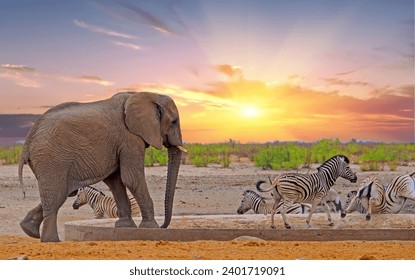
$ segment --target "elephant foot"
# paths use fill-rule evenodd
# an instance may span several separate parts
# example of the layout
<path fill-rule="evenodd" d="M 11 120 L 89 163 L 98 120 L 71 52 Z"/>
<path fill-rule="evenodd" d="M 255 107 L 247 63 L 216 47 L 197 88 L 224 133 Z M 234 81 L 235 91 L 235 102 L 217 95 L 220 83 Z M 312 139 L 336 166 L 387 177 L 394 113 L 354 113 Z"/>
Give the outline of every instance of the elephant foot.
<path fill-rule="evenodd" d="M 30 237 L 39 239 L 40 237 L 40 223 L 36 222 L 38 221 L 28 220 L 24 220 L 20 222 L 20 225 L 23 231 Z"/>
<path fill-rule="evenodd" d="M 135 223 L 132 219 L 121 219 L 121 218 L 115 222 L 115 227 L 137 227 Z"/>
<path fill-rule="evenodd" d="M 58 236 L 53 236 L 55 237 L 49 238 L 43 237 L 41 238 L 41 242 L 61 242 L 61 241 Z"/>
<path fill-rule="evenodd" d="M 139 228 L 159 228 L 159 226 L 155 220 L 154 219 L 152 220 L 142 220 L 139 226 Z"/>

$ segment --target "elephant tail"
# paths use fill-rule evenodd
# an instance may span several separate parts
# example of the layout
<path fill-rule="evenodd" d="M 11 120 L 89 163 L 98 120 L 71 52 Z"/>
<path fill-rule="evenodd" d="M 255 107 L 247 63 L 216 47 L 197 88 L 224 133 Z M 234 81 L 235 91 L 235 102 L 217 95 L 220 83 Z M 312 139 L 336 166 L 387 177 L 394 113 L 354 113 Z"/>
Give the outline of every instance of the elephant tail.
<path fill-rule="evenodd" d="M 26 195 L 26 188 L 23 183 L 23 168 L 25 164 L 27 164 L 29 157 L 27 150 L 24 148 L 21 155 L 18 168 L 18 174 L 20 185 L 21 186 L 24 197 L 25 199 Z"/>

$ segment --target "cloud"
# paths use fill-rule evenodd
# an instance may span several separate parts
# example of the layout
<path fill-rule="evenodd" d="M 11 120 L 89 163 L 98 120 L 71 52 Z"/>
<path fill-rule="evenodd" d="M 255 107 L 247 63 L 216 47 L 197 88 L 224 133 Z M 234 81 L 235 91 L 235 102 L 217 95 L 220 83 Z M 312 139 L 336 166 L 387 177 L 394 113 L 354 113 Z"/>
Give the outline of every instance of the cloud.
<path fill-rule="evenodd" d="M 88 24 L 82 21 L 76 19 L 73 21 L 75 25 L 79 27 L 93 32 L 100 33 L 110 36 L 123 38 L 126 39 L 133 39 L 137 38 L 133 35 L 122 33 L 114 31 L 101 27 L 93 25 Z"/>
<path fill-rule="evenodd" d="M 119 46 L 134 50 L 140 50 L 141 48 L 141 47 L 135 44 L 122 42 L 118 41 L 113 41 L 112 43 L 117 46 Z"/>
<path fill-rule="evenodd" d="M 181 35 L 175 31 L 171 28 L 164 22 L 150 13 L 134 5 L 127 2 L 118 0 L 113 1 L 117 3 L 125 8 L 129 9 L 129 10 L 134 12 L 138 16 L 140 20 L 159 32 L 167 34 L 177 35 Z"/>
<path fill-rule="evenodd" d="M 37 79 L 39 75 L 36 71 L 35 68 L 24 65 L 6 64 L 0 64 L 0 78 L 12 81 L 13 83 L 22 87 L 33 88 L 38 88 L 42 86 L 40 82 L 39 83 Z"/>
<path fill-rule="evenodd" d="M 335 74 L 334 76 L 342 76 L 352 74 L 356 72 L 355 70 L 350 70 L 352 71 L 340 72 Z"/>
<path fill-rule="evenodd" d="M 321 78 L 330 85 L 350 86 L 364 86 L 362 87 L 372 86 L 369 83 L 361 81 L 351 81 L 338 78 Z M 346 74 L 348 73 L 346 72 L 345 72 Z M 344 72 L 343 75 L 345 75 Z M 338 73 L 337 76 L 339 75 Z"/>
<path fill-rule="evenodd" d="M 64 81 L 68 82 L 83 83 L 88 83 L 97 84 L 103 86 L 110 86 L 114 84 L 113 82 L 105 80 L 99 77 L 90 75 L 85 75 L 83 76 L 78 77 L 62 76 L 58 76 L 57 78 Z"/>
<path fill-rule="evenodd" d="M 37 71 L 33 68 L 28 66 L 23 65 L 5 64 L 1 64 L 0 67 L 0 69 L 8 71 L 21 72 L 34 72 Z"/>
<path fill-rule="evenodd" d="M 222 64 L 220 65 L 216 65 L 214 66 L 217 71 L 229 77 L 242 77 L 242 71 L 240 67 L 226 64 Z"/>

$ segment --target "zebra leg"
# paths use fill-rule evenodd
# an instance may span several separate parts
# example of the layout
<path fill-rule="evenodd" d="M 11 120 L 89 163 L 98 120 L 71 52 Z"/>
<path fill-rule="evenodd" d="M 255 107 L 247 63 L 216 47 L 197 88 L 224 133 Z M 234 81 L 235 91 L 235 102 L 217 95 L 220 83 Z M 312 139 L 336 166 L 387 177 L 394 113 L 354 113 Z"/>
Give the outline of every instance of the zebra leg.
<path fill-rule="evenodd" d="M 333 226 L 335 224 L 332 221 L 331 215 L 330 211 L 331 213 L 331 209 L 330 207 L 325 200 L 322 200 L 324 206 L 326 211 L 328 220 L 329 222 L 329 226 Z"/>
<path fill-rule="evenodd" d="M 312 201 L 312 206 L 310 210 L 310 212 L 306 220 L 307 226 L 310 227 L 312 226 L 310 224 L 312 216 L 316 209 L 319 202 L 319 200 L 318 199 L 314 199 L 313 203 Z"/>
<path fill-rule="evenodd" d="M 371 217 L 373 206 L 375 203 L 375 199 L 372 197 L 370 197 L 368 205 L 368 211 L 366 216 L 366 220 L 368 221 L 372 218 Z"/>
<path fill-rule="evenodd" d="M 94 209 L 94 215 L 95 219 L 102 219 L 104 217 L 104 213 L 100 210 L 98 209 Z"/>
<path fill-rule="evenodd" d="M 354 196 L 349 205 L 346 204 L 347 207 L 346 208 L 341 214 L 341 218 L 343 218 L 347 215 L 345 214 L 351 213 L 357 210 L 358 204 L 359 199 L 358 196 Z"/>
<path fill-rule="evenodd" d="M 278 204 L 274 204 L 274 205 L 271 211 L 271 228 L 274 229 L 276 228 L 274 222 L 274 218 L 276 211 L 276 205 Z"/>
<path fill-rule="evenodd" d="M 271 210 L 271 228 L 274 229 L 276 228 L 274 222 L 274 217 L 276 213 L 281 200 L 281 196 L 277 195 L 279 193 L 275 192 L 275 194 L 273 196 L 274 200 L 274 204 Z M 274 188 L 273 190 L 275 190 Z M 273 192 L 274 194 L 274 191 Z"/>
<path fill-rule="evenodd" d="M 279 211 L 281 215 L 284 222 L 284 224 L 285 228 L 290 229 L 291 229 L 291 225 L 288 222 L 287 215 L 286 217 L 286 212 L 288 208 L 292 203 L 291 201 L 284 201 L 279 209 Z"/>

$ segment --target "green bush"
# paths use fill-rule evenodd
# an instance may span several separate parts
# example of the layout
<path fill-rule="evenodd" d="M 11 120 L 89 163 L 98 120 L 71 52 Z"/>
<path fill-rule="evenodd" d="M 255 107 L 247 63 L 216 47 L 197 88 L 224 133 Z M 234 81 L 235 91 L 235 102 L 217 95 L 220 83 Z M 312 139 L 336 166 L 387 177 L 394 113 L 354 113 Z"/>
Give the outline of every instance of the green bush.
<path fill-rule="evenodd" d="M 7 164 L 16 164 L 19 162 L 21 151 L 22 153 L 23 146 L 21 145 L 16 145 L 12 146 L 4 147 L 0 146 L 0 163 Z"/>

